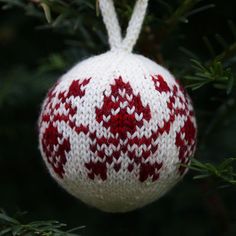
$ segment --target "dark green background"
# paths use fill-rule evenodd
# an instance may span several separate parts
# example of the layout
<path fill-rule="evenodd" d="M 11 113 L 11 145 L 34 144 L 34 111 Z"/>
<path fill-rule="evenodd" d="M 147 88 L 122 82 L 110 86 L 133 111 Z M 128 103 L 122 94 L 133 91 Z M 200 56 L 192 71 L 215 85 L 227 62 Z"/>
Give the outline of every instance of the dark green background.
<path fill-rule="evenodd" d="M 228 235 L 232 236 L 236 235 L 236 205 L 235 200 L 236 194 L 235 187 L 231 186 L 220 188 L 221 184 L 212 179 L 198 181 L 193 179 L 194 172 L 190 172 L 175 188 L 160 200 L 144 208 L 125 214 L 108 214 L 89 207 L 85 205 L 62 190 L 50 177 L 41 158 L 38 147 L 37 121 L 42 101 L 47 91 L 60 75 L 78 61 L 91 55 L 101 53 L 106 50 L 106 34 L 101 17 L 97 17 L 95 11 L 85 9 L 84 14 L 88 16 L 88 20 L 101 30 L 101 38 L 91 30 L 91 43 L 84 36 L 80 35 L 80 30 L 75 34 L 70 34 L 64 29 L 39 29 L 38 27 L 46 23 L 40 19 L 26 15 L 22 9 L 13 8 L 7 11 L 0 11 L 0 206 L 12 214 L 18 211 L 28 211 L 24 218 L 29 221 L 41 219 L 55 219 L 67 223 L 70 227 L 85 225 L 85 229 L 81 230 L 81 235 L 134 235 L 183 236 Z M 188 24 L 181 24 L 176 31 L 161 42 L 160 49 L 167 66 L 178 76 L 182 69 L 190 67 L 189 58 L 178 49 L 182 46 L 188 48 L 204 60 L 208 60 L 210 56 L 202 40 L 202 36 L 207 35 L 218 53 L 222 50 L 213 37 L 215 33 L 220 33 L 227 41 L 232 43 L 234 39 L 227 27 L 227 19 L 236 22 L 236 1 L 211 0 L 202 2 L 209 3 L 214 3 L 216 7 L 190 17 Z M 204 161 L 216 162 L 229 157 L 236 157 L 235 133 L 236 127 L 235 91 L 232 95 L 232 106 L 229 113 L 218 122 L 216 126 L 205 139 L 203 147 L 198 149 L 197 157 Z M 199 136 L 203 137 L 208 125 L 216 115 L 216 109 L 225 98 L 225 94 L 208 86 L 190 93 L 196 106 L 196 113 L 199 125 Z M 162 18 L 166 13 L 156 0 L 150 0 L 149 14 Z M 135 50 L 148 57 L 156 59 L 154 54 L 150 54 L 151 50 L 145 50 L 145 34 L 143 33 Z M 63 62 L 57 66 L 50 68 L 48 61 L 54 54 L 62 56 Z M 150 27 L 153 32 L 158 31 L 158 21 L 150 21 Z M 182 1 L 167 1 L 175 8 Z M 129 1 L 132 7 L 134 1 Z"/>

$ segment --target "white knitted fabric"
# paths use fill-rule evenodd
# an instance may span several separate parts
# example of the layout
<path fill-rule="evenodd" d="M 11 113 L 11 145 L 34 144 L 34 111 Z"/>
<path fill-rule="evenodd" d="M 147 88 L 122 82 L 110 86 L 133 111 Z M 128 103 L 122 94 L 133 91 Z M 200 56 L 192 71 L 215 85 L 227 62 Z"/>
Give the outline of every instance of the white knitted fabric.
<path fill-rule="evenodd" d="M 70 193 L 90 205 L 109 212 L 126 212 L 143 206 L 157 199 L 167 192 L 186 172 L 186 168 L 182 164 L 188 164 L 189 158 L 194 154 L 196 139 L 196 124 L 190 99 L 183 89 L 168 71 L 154 62 L 140 55 L 130 53 L 139 33 L 135 28 L 135 18 L 133 15 L 127 31 L 127 38 L 121 42 L 113 37 L 105 18 L 109 12 L 101 7 L 108 32 L 112 50 L 101 55 L 93 57 L 79 63 L 62 77 L 50 91 L 43 104 L 39 122 L 39 140 L 41 153 L 50 173 L 57 182 Z M 134 14 L 145 14 L 147 1 L 137 1 Z M 109 4 L 108 9 L 114 13 L 113 3 L 109 0 L 100 0 L 100 4 Z M 128 33 L 133 27 L 135 34 Z M 141 27 L 142 21 L 136 27 Z M 120 35 L 116 29 L 115 35 Z M 117 29 L 120 27 L 115 23 Z M 113 22 L 118 22 L 117 18 Z"/>

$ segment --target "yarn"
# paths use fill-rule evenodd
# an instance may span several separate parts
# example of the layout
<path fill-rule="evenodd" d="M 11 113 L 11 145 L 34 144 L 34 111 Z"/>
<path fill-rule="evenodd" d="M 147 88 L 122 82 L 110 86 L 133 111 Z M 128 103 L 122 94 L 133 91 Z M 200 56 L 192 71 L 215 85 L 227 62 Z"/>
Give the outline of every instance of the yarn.
<path fill-rule="evenodd" d="M 196 123 L 191 101 L 186 92 L 169 71 L 152 61 L 140 55 L 130 53 L 138 37 L 147 6 L 147 0 L 138 0 L 129 24 L 125 40 L 121 40 L 120 29 L 112 0 L 99 0 L 100 7 L 108 33 L 111 50 L 101 55 L 92 57 L 79 63 L 59 79 L 55 86 L 50 90 L 43 104 L 39 122 L 39 138 L 40 150 L 51 175 L 64 189 L 84 202 L 101 210 L 111 212 L 125 212 L 139 208 L 161 197 L 181 179 L 187 171 L 186 166 L 194 154 L 196 143 Z"/>

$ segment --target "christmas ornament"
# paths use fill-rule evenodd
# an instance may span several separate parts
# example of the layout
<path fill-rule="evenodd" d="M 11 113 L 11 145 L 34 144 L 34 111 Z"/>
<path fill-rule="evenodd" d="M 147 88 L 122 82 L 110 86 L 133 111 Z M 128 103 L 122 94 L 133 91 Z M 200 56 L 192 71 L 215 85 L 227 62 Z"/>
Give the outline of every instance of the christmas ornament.
<path fill-rule="evenodd" d="M 112 0 L 100 0 L 99 2 L 104 21 L 108 32 L 111 50 L 101 55 L 93 57 L 81 62 L 64 75 L 49 92 L 43 104 L 39 124 L 39 133 L 40 149 L 44 160 L 53 178 L 66 190 L 86 203 L 105 211 L 112 212 L 124 212 L 139 208 L 159 198 L 180 180 L 187 170 L 185 166 L 189 163 L 189 158 L 194 154 L 196 139 L 196 125 L 193 108 L 190 99 L 182 87 L 166 69 L 145 57 L 131 53 L 133 47 L 138 37 L 147 7 L 147 0 L 138 0 L 128 26 L 126 37 L 122 41 L 120 29 Z"/>

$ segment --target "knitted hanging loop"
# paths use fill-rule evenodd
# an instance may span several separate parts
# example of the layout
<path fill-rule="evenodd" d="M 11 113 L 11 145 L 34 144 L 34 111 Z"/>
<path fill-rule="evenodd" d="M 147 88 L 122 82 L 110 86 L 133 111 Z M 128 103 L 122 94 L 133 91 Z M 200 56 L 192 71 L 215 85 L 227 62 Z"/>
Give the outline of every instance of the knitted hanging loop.
<path fill-rule="evenodd" d="M 148 3 L 148 0 L 139 0 L 137 1 L 130 21 L 127 29 L 126 36 L 123 40 L 122 40 L 120 27 L 114 7 L 114 4 L 112 0 L 99 0 L 100 7 L 103 17 L 104 22 L 108 32 L 109 41 L 111 48 L 111 50 L 120 49 L 124 50 L 128 52 L 131 52 L 138 38 L 142 26 L 146 11 Z"/>
<path fill-rule="evenodd" d="M 126 36 L 122 40 L 120 28 L 112 0 L 99 0 L 99 4 L 107 30 L 111 50 L 101 55 L 95 56 L 80 62 L 60 78 L 48 94 L 43 104 L 39 122 L 39 143 L 41 154 L 52 177 L 67 191 L 87 204 L 108 212 L 124 212 L 133 210 L 144 206 L 159 198 L 174 186 L 187 172 L 186 166 L 194 154 L 196 145 L 196 124 L 192 102 L 186 92 L 169 71 L 156 63 L 140 55 L 131 53 L 139 35 L 149 0 L 137 0 L 136 4 L 127 29 Z"/>

